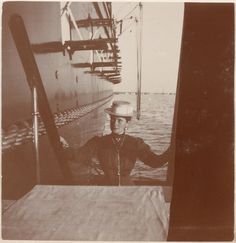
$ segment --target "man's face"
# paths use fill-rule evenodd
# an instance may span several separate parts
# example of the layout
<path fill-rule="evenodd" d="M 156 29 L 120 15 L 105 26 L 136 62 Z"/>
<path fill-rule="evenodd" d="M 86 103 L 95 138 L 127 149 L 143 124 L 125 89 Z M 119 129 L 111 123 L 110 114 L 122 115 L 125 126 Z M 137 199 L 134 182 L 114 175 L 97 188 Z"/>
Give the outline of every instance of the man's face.
<path fill-rule="evenodd" d="M 126 119 L 127 118 L 115 116 L 111 116 L 110 121 L 110 126 L 112 133 L 119 135 L 123 134 L 125 131 L 128 125 L 128 123 Z"/>

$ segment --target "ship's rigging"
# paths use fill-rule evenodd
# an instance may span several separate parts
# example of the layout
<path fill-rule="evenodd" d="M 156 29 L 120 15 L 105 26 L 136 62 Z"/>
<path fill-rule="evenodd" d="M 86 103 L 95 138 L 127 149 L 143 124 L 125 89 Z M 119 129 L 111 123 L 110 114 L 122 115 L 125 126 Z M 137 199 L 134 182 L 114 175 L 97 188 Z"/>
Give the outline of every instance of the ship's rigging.
<path fill-rule="evenodd" d="M 136 116 L 137 119 L 140 119 L 141 113 L 141 94 L 142 74 L 142 38 L 143 18 L 143 6 L 141 2 L 137 4 L 132 8 L 132 9 L 119 20 L 116 22 L 119 27 L 120 31 L 119 36 L 121 36 L 124 32 L 128 30 L 132 31 L 131 28 L 133 24 L 135 24 L 136 34 L 136 41 L 137 67 L 137 88 L 136 92 L 137 96 L 136 101 L 136 107 L 137 111 Z M 124 23 L 126 22 L 129 21 L 129 24 L 123 30 Z M 132 14 L 138 7 L 138 13 L 134 15 Z"/>
<path fill-rule="evenodd" d="M 120 70 L 119 70 L 121 62 L 118 62 L 118 58 L 121 58 L 118 55 L 119 50 L 117 44 L 118 39 L 117 38 L 114 24 L 114 20 L 112 17 L 111 7 L 108 5 L 111 3 L 103 4 L 104 8 L 107 12 L 108 18 L 104 18 L 99 7 L 98 8 L 98 3 L 94 2 L 93 4 L 99 18 L 92 18 L 89 14 L 87 19 L 82 19 L 76 21 L 70 8 L 71 3 L 65 2 L 67 3 L 61 3 L 61 24 L 63 40 L 62 43 L 64 47 L 68 51 L 71 61 L 73 55 L 76 51 L 85 50 L 90 51 L 90 58 L 89 62 L 81 63 L 74 63 L 71 65 L 75 68 L 85 68 L 90 67 L 93 75 L 97 75 L 113 83 L 117 83 L 121 81 L 120 76 Z M 80 30 L 81 28 L 86 29 L 89 33 L 89 39 L 84 40 Z M 103 28 L 106 35 L 106 38 L 102 37 L 99 33 L 100 28 Z M 112 71 L 113 76 L 112 77 L 105 75 L 103 71 Z M 80 40 L 73 40 L 73 33 L 74 29 L 79 39 Z M 100 73 L 95 72 L 94 73 L 95 69 L 99 69 Z"/>
<path fill-rule="evenodd" d="M 61 3 L 61 24 L 62 42 L 58 41 L 36 44 L 32 44 L 32 48 L 35 53 L 64 52 L 62 53 L 68 52 L 71 61 L 76 52 L 81 51 L 90 51 L 90 57 L 88 62 L 81 63 L 72 63 L 73 68 L 85 68 L 90 67 L 92 72 L 99 68 L 100 73 L 99 76 L 113 83 L 117 83 L 121 81 L 120 74 L 121 62 L 117 60 L 120 59 L 119 53 L 119 49 L 117 44 L 118 40 L 115 28 L 114 20 L 111 15 L 111 10 L 109 7 L 105 7 L 109 17 L 104 18 L 98 6 L 95 2 L 93 4 L 99 18 L 92 18 L 89 13 L 86 19 L 76 20 L 70 8 L 71 4 L 69 1 L 65 3 Z M 104 74 L 103 71 L 112 71 L 115 78 L 112 79 Z M 86 35 L 90 38 L 85 39 L 81 29 L 87 31 Z M 103 27 L 106 37 L 100 35 L 100 31 Z M 93 74 L 97 76 L 97 73 Z M 103 6 L 108 6 L 107 4 Z"/>
<path fill-rule="evenodd" d="M 142 33 L 143 11 L 142 3 L 140 1 L 139 6 L 139 19 L 136 20 L 137 24 L 137 119 L 140 119 L 141 113 L 141 91 L 142 73 Z"/>

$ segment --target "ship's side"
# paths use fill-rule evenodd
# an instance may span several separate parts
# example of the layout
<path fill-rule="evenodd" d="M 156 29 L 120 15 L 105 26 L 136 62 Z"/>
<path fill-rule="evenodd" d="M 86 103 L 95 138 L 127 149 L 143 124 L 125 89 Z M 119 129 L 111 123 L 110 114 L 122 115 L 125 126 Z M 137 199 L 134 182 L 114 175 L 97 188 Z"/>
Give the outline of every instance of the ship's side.
<path fill-rule="evenodd" d="M 34 57 L 42 80 L 50 110 L 54 119 L 55 125 L 60 136 L 65 136 L 70 144 L 80 146 L 93 136 L 103 133 L 105 118 L 104 109 L 109 105 L 113 94 L 113 84 L 119 82 L 119 79 L 110 78 L 103 73 L 118 74 L 117 60 L 114 60 L 116 53 L 115 34 L 110 3 L 76 2 L 72 3 L 46 2 L 7 2 L 3 4 L 2 53 L 2 176 L 3 199 L 15 199 L 21 197 L 37 183 L 36 178 L 37 171 L 35 157 L 35 144 L 33 140 L 33 99 L 32 90 L 27 81 L 27 77 L 17 46 L 17 40 L 13 38 L 14 28 L 9 28 L 9 23 L 14 13 L 21 17 L 24 23 Z M 63 183 L 63 174 L 52 146 L 43 119 L 39 119 L 39 145 L 38 150 L 40 166 L 40 184 L 56 184 Z"/>

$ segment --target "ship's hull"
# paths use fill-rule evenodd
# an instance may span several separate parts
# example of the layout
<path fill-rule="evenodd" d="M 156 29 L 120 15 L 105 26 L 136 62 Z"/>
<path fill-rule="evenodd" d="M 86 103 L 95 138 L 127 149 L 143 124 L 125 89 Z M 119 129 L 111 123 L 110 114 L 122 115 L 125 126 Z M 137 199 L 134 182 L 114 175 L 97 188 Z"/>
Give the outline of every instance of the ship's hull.
<path fill-rule="evenodd" d="M 18 14 L 23 20 L 31 45 L 41 45 L 45 43 L 62 42 L 63 35 L 61 6 L 59 2 L 8 2 L 3 5 L 2 74 L 2 146 L 3 150 L 2 157 L 2 172 L 3 198 L 18 198 L 23 195 L 36 184 L 36 166 L 32 127 L 33 119 L 32 114 L 33 100 L 31 90 L 27 82 L 27 78 L 9 26 L 9 20 L 13 14 Z M 103 133 L 105 118 L 104 110 L 110 103 L 113 93 L 113 83 L 90 74 L 88 69 L 74 67 L 73 64 L 87 61 L 91 56 L 91 51 L 81 51 L 70 57 L 67 51 L 50 51 L 34 52 L 34 56 L 43 84 L 49 104 L 59 135 L 65 137 L 69 144 L 80 146 L 93 136 Z M 44 126 L 43 121 L 39 122 L 39 144 L 40 184 L 60 184 L 63 180 L 63 176 L 48 136 L 48 133 Z M 96 18 L 97 13 L 92 3 L 72 3 L 70 7 L 76 19 L 83 19 L 89 16 Z M 89 30 L 85 29 L 80 31 L 84 38 L 89 38 Z M 74 39 L 76 34 L 74 29 L 70 34 Z M 102 11 L 103 4 L 99 2 Z"/>

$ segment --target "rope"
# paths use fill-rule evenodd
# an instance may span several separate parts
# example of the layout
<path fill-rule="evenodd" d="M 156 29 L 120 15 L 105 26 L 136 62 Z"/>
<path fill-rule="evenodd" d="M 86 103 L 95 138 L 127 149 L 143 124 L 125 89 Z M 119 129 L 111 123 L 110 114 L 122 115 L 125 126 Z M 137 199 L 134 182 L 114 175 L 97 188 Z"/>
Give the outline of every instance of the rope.
<path fill-rule="evenodd" d="M 126 17 L 130 15 L 139 5 L 138 3 L 134 8 L 130 11 L 122 18 L 120 19 L 122 20 L 126 19 Z"/>
<path fill-rule="evenodd" d="M 119 36 L 129 29 L 135 22 L 131 22 L 129 26 L 122 31 L 118 36 Z"/>
<path fill-rule="evenodd" d="M 121 11 L 122 9 L 123 11 L 124 7 L 126 7 L 131 4 L 133 3 L 131 2 L 129 3 L 125 3 L 119 7 L 119 9 L 117 11 L 116 16 L 118 16 L 118 15 Z"/>
<path fill-rule="evenodd" d="M 7 129 L 2 129 L 2 150 L 4 151 L 7 149 L 14 149 L 16 145 L 17 146 L 24 144 L 28 142 L 32 142 L 33 138 L 32 125 L 32 119 L 29 119 L 12 125 Z M 58 113 L 54 114 L 54 119 L 56 127 L 59 128 L 68 124 L 84 116 L 103 105 L 110 101 L 111 97 L 113 96 L 110 96 L 97 102 L 92 104 L 86 105 L 76 108 L 69 109 L 65 111 Z M 47 133 L 43 123 L 39 116 L 39 136 L 45 135 Z"/>
<path fill-rule="evenodd" d="M 124 17 L 117 21 L 116 20 L 117 25 L 119 23 L 120 25 L 124 23 L 124 20 L 131 20 L 135 19 L 134 16 L 132 16 L 128 18 L 127 18 L 138 6 L 138 4 L 136 4 L 133 9 L 128 12 Z M 119 36 L 131 27 L 134 23 L 134 22 L 132 23 L 121 32 L 118 36 Z M 124 6 L 126 6 L 125 4 Z"/>

